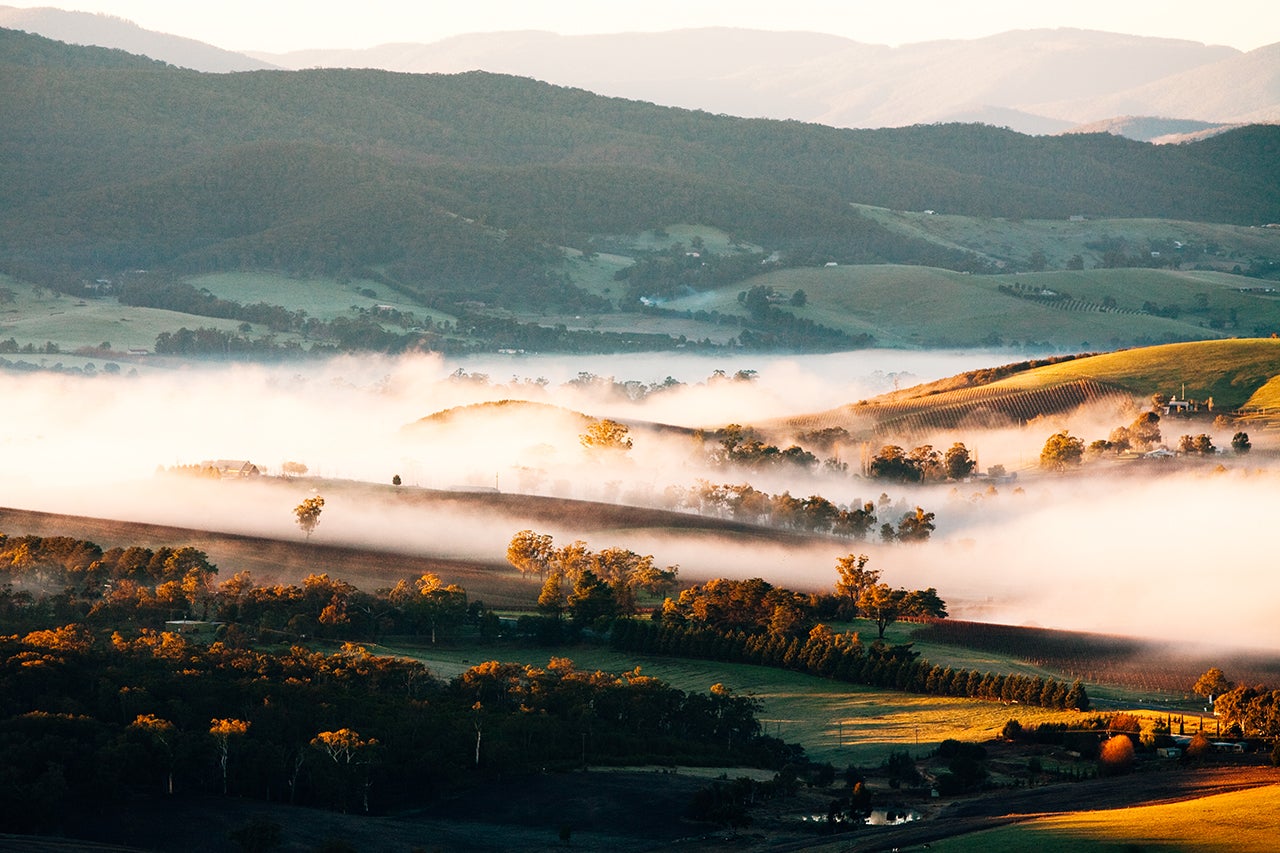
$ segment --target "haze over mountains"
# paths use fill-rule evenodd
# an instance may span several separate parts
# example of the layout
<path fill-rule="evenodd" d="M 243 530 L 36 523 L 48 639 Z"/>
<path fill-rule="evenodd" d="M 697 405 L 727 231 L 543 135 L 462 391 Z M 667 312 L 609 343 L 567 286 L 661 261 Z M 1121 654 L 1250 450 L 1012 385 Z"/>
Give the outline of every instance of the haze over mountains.
<path fill-rule="evenodd" d="M 265 68 L 358 67 L 417 73 L 450 73 L 481 70 L 522 76 L 608 95 L 738 116 L 789 119 L 841 127 L 893 127 L 936 122 L 982 122 L 1034 134 L 1062 133 L 1082 126 L 1144 140 L 1177 141 L 1237 124 L 1280 121 L 1280 44 L 1249 51 L 1194 42 L 1073 29 L 1012 31 L 980 39 L 937 41 L 888 47 L 826 34 L 719 28 L 577 36 L 534 31 L 468 34 L 428 44 L 387 44 L 362 50 L 319 49 L 280 54 L 237 54 L 187 39 L 147 31 L 117 18 L 56 10 L 0 7 L 0 26 L 23 29 L 63 41 L 119 48 L 197 70 L 224 72 Z"/>
<path fill-rule="evenodd" d="M 178 66 L 211 72 L 227 72 L 265 69 L 273 66 L 265 62 L 193 39 L 146 30 L 129 21 L 113 16 L 70 11 L 53 8 L 23 8 L 0 6 L 0 27 L 22 30 L 73 44 L 108 47 L 142 55 Z"/>

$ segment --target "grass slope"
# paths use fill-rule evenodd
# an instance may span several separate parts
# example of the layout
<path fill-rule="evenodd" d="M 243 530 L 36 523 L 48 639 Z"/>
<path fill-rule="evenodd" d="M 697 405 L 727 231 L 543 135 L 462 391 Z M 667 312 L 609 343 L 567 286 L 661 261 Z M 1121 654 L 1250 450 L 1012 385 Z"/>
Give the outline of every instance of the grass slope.
<path fill-rule="evenodd" d="M 896 233 L 952 248 L 971 251 L 991 261 L 1007 264 L 1014 268 L 1027 268 L 1034 253 L 1041 252 L 1049 269 L 1061 269 L 1077 254 L 1089 270 L 1102 264 L 1105 248 L 1122 248 L 1132 254 L 1156 250 L 1181 263 L 1201 265 L 1228 272 L 1237 265 L 1247 268 L 1253 259 L 1274 257 L 1280 254 L 1280 231 L 1253 227 L 1146 218 L 1022 219 L 963 216 L 952 212 L 929 214 L 917 211 L 901 211 L 856 204 L 859 212 Z"/>
<path fill-rule="evenodd" d="M 1010 275 L 971 275 L 927 267 L 895 265 L 843 265 L 779 270 L 708 293 L 690 295 L 666 304 L 670 309 L 746 315 L 737 294 L 753 286 L 766 286 L 786 296 L 803 289 L 808 299 L 804 307 L 777 306 L 797 316 L 852 334 L 870 333 L 880 345 L 915 347 L 1002 345 L 1043 346 L 1072 351 L 1225 337 L 1236 333 L 1280 329 L 1280 301 L 1272 296 L 1241 292 L 1240 288 L 1262 283 L 1222 273 L 1139 269 L 1064 271 Z M 1017 298 L 1000 287 L 1066 294 L 1066 298 L 1047 300 Z M 1143 312 L 1146 302 L 1162 308 L 1175 306 L 1180 315 L 1175 319 Z M 1114 300 L 1114 308 L 1104 308 L 1104 300 Z"/>
<path fill-rule="evenodd" d="M 1274 785 L 1171 803 L 1115 809 L 1107 809 L 1048 816 L 1018 824 L 933 843 L 933 849 L 947 853 L 1015 853 L 1032 849 L 1044 853 L 1073 853 L 1084 850 L 1123 853 L 1130 851 L 1199 851 L 1203 853 L 1269 853 L 1276 849 L 1276 827 L 1280 825 L 1280 787 Z"/>
<path fill-rule="evenodd" d="M 997 703 L 946 697 L 922 696 L 840 683 L 784 670 L 748 665 L 618 653 L 601 647 L 516 648 L 496 650 L 478 648 L 456 649 L 428 649 L 390 646 L 376 650 L 420 659 L 437 676 L 451 678 L 479 662 L 497 657 L 504 661 L 543 666 L 551 656 L 569 657 L 579 669 L 625 672 L 637 668 L 684 691 L 705 691 L 718 682 L 741 694 L 753 695 L 764 704 L 760 716 L 770 734 L 804 745 L 811 758 L 836 764 L 878 765 L 891 751 L 905 749 L 922 756 L 946 739 L 981 741 L 997 736 L 1007 721 L 1015 715 L 1024 725 L 1079 720 L 1079 713 L 1024 707 L 1013 708 Z"/>
<path fill-rule="evenodd" d="M 324 320 L 353 315 L 352 308 L 372 310 L 384 305 L 421 317 L 452 321 L 453 317 L 405 300 L 403 296 L 377 282 L 359 279 L 346 281 L 323 277 L 305 279 L 268 272 L 231 272 L 197 276 L 187 281 L 198 289 L 206 289 L 219 298 L 247 305 L 262 302 L 283 307 L 291 311 L 303 310 L 309 316 Z"/>
<path fill-rule="evenodd" d="M 992 387 L 1019 388 L 1041 387 L 1081 379 L 1090 379 L 1119 386 L 1139 395 L 1162 393 L 1188 399 L 1205 400 L 1212 397 L 1216 409 L 1227 410 L 1245 405 L 1255 393 L 1280 373 L 1280 339 L 1266 338 L 1182 343 L 1113 352 L 1041 367 L 997 381 Z"/>
<path fill-rule="evenodd" d="M 909 433 L 913 430 L 1026 421 L 1038 416 L 1072 410 L 1084 402 L 1118 394 L 1146 398 L 1156 393 L 1204 402 L 1211 398 L 1215 411 L 1231 411 L 1244 406 L 1275 405 L 1280 388 L 1272 379 L 1280 375 L 1280 339 L 1265 338 L 1190 342 L 1132 349 L 1066 360 L 1018 372 L 994 381 L 984 381 L 980 372 L 958 376 L 830 410 L 786 419 L 781 425 L 798 430 L 840 426 L 862 436 L 892 430 Z"/>
<path fill-rule="evenodd" d="M 208 327 L 235 333 L 239 325 L 237 321 L 195 316 L 171 311 L 120 305 L 113 299 L 77 299 L 0 276 L 0 286 L 14 293 L 13 301 L 0 303 L 0 339 L 14 338 L 19 345 L 31 343 L 38 347 L 48 342 L 56 344 L 63 353 L 82 348 L 99 348 L 103 342 L 111 343 L 111 350 L 122 352 L 134 347 L 152 349 L 160 332 L 175 332 L 180 328 Z M 279 335 L 279 340 L 296 339 L 294 335 Z"/>

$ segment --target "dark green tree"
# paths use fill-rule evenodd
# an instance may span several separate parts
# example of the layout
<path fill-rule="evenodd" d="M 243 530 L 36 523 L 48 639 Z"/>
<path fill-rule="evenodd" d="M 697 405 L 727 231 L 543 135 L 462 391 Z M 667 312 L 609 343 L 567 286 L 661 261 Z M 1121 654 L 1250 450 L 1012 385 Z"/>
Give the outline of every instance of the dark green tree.
<path fill-rule="evenodd" d="M 588 625 L 601 618 L 611 618 L 616 615 L 617 609 L 613 592 L 608 584 L 596 576 L 592 569 L 584 569 L 578 576 L 568 597 L 568 605 L 572 620 L 577 625 Z"/>
<path fill-rule="evenodd" d="M 971 474 L 976 466 L 976 462 L 971 456 L 966 446 L 962 443 L 956 442 L 944 453 L 943 464 L 947 478 L 951 480 L 963 480 Z"/>

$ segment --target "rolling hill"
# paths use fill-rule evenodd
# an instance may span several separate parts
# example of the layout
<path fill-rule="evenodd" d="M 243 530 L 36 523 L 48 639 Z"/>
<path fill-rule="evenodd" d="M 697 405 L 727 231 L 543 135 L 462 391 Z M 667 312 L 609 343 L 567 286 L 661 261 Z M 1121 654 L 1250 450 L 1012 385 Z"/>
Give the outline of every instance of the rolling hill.
<path fill-rule="evenodd" d="M 1025 423 L 1041 416 L 1072 411 L 1082 405 L 1110 398 L 1146 399 L 1157 393 L 1210 405 L 1211 411 L 1230 412 L 1253 404 L 1254 395 L 1280 375 L 1280 340 L 1268 338 L 1171 344 L 1040 363 L 1032 362 L 970 373 L 771 425 L 804 430 L 840 427 L 859 435 L 908 435 L 964 426 L 979 428 Z"/>
<path fill-rule="evenodd" d="M 841 265 L 775 270 L 739 283 L 665 302 L 663 308 L 674 316 L 718 314 L 746 318 L 750 311 L 738 297 L 746 288 L 763 288 L 783 299 L 778 311 L 850 334 L 872 334 L 881 345 L 911 347 L 1001 346 L 1078 351 L 1245 335 L 1266 335 L 1280 328 L 1280 302 L 1264 282 L 1254 292 L 1246 279 L 1218 272 L 1141 269 L 1099 269 L 977 276 L 953 271 L 901 265 Z M 799 290 L 806 294 L 803 306 L 787 305 L 787 299 Z"/>

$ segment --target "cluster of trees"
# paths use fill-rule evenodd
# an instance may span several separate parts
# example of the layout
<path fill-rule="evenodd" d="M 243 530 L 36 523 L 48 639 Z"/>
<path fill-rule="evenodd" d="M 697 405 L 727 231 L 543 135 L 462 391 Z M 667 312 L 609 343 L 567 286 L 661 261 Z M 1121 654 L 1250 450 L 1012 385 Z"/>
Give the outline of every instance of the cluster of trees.
<path fill-rule="evenodd" d="M 611 547 L 593 553 L 581 539 L 557 548 L 552 536 L 526 529 L 516 532 L 508 546 L 506 559 L 524 575 L 537 577 L 543 582 L 538 601 L 538 610 L 558 620 L 567 614 L 575 626 L 591 625 L 636 613 L 639 594 L 645 592 L 655 596 L 661 595 L 674 584 L 679 566 L 657 567 L 652 555 L 640 555 L 627 549 Z"/>
<path fill-rule="evenodd" d="M 1142 412 L 1130 425 L 1114 428 L 1107 438 L 1094 440 L 1086 446 L 1083 439 L 1072 435 L 1064 429 L 1048 437 L 1040 455 L 1040 466 L 1048 470 L 1061 471 L 1081 465 L 1087 453 L 1096 455 L 1125 453 L 1129 451 L 1144 452 L 1161 447 L 1162 436 L 1160 415 L 1154 411 Z M 1209 433 L 1201 433 L 1196 435 L 1186 434 L 1179 437 L 1176 447 L 1178 453 L 1184 455 L 1210 455 L 1218 452 Z M 1233 452 L 1240 454 L 1248 453 L 1252 447 L 1248 432 L 1238 431 L 1232 436 L 1231 445 Z"/>
<path fill-rule="evenodd" d="M 761 265 L 767 256 L 761 252 L 743 251 L 724 253 L 711 253 L 699 238 L 695 237 L 688 246 L 678 242 L 663 250 L 641 255 L 634 264 L 619 270 L 614 274 L 614 280 L 627 283 L 626 294 L 619 304 L 624 308 L 629 304 L 639 303 L 642 297 L 657 299 L 669 299 L 692 292 L 709 290 L 749 278 L 759 273 Z"/>
<path fill-rule="evenodd" d="M 870 477 L 905 483 L 938 482 L 962 480 L 971 475 L 975 469 L 977 463 L 963 443 L 956 442 L 943 453 L 936 450 L 930 445 L 917 446 L 908 452 L 898 445 L 886 445 L 871 458 L 868 471 Z"/>
<path fill-rule="evenodd" d="M 717 579 L 682 590 L 677 598 L 666 598 L 658 616 L 665 625 L 692 625 L 722 632 L 744 631 L 776 635 L 783 638 L 795 638 L 807 635 L 817 627 L 819 618 L 866 618 L 877 622 L 878 636 L 883 639 L 885 629 L 901 618 L 946 618 L 946 607 L 934 588 L 910 591 L 881 583 L 879 570 L 867 569 L 867 556 L 850 554 L 837 562 L 839 577 L 835 594 L 803 594 L 770 584 L 759 578 L 743 580 Z"/>
<path fill-rule="evenodd" d="M 709 436 L 715 443 L 707 455 L 707 463 L 717 466 L 735 466 L 754 469 L 770 468 L 791 465 L 804 469 L 811 469 L 818 464 L 818 460 L 813 454 L 794 444 L 784 449 L 761 439 L 752 428 L 736 424 L 728 424 Z M 708 436 L 700 432 L 694 435 L 696 441 L 706 441 Z"/>
<path fill-rule="evenodd" d="M 480 602 L 470 602 L 465 590 L 430 573 L 398 581 L 394 586 L 368 593 L 323 572 L 307 576 L 300 584 L 257 585 L 249 572 L 241 571 L 219 584 L 216 569 L 202 550 L 191 547 L 149 549 L 144 547 L 102 549 L 94 543 L 67 537 L 0 536 L 0 616 L 9 627 L 34 627 L 51 622 L 80 622 L 90 626 L 153 625 L 180 618 L 212 619 L 223 622 L 226 642 L 308 637 L 335 639 L 372 639 L 388 634 L 437 638 L 466 630 L 496 637 L 497 617 Z"/>
<path fill-rule="evenodd" d="M 1213 710 L 1225 726 L 1245 737 L 1280 738 L 1280 690 L 1259 684 L 1229 687 L 1211 700 Z M 1280 756 L 1280 748 L 1276 754 Z"/>
<path fill-rule="evenodd" d="M 173 332 L 161 332 L 155 340 L 154 349 L 157 355 L 204 356 L 272 356 L 295 355 L 302 353 L 302 346 L 296 341 L 278 341 L 274 335 L 268 334 L 254 338 L 247 334 L 232 332 L 211 327 L 199 327 L 193 330 L 184 326 Z"/>
<path fill-rule="evenodd" d="M 446 684 L 413 660 L 375 656 L 350 643 L 331 655 L 299 647 L 267 652 L 220 643 L 192 645 L 178 635 L 145 630 L 101 636 L 72 624 L 0 637 L 0 804 L 0 832 L 36 832 L 65 830 L 71 819 L 137 796 L 206 793 L 369 813 L 410 806 L 495 775 L 593 763 L 729 763 L 779 767 L 798 752 L 760 734 L 756 701 L 718 686 L 708 693 L 685 693 L 636 671 L 620 675 L 579 671 L 566 659 L 554 659 L 545 667 L 484 662 Z"/>
<path fill-rule="evenodd" d="M 669 486 L 663 492 L 663 505 L 673 509 L 688 509 L 704 514 L 730 518 L 754 524 L 766 524 L 793 530 L 836 535 L 863 541 L 879 525 L 879 535 L 883 542 L 918 542 L 927 540 L 935 528 L 935 514 L 920 507 L 899 512 L 887 494 L 882 493 L 877 503 L 854 500 L 849 506 L 839 505 L 820 495 L 798 498 L 786 491 L 773 495 L 754 488 L 749 483 L 721 484 L 699 479 L 692 488 Z M 880 513 L 897 513 L 897 524 L 879 521 Z"/>
<path fill-rule="evenodd" d="M 771 287 L 757 285 L 744 292 L 740 300 L 748 311 L 747 328 L 738 337 L 744 347 L 793 346 L 800 344 L 812 347 L 843 348 L 867 347 L 874 343 L 874 337 L 868 333 L 852 334 L 821 325 L 812 320 L 775 306 L 774 293 Z M 786 303 L 793 308 L 802 308 L 809 299 L 803 290 L 797 290 Z"/>

